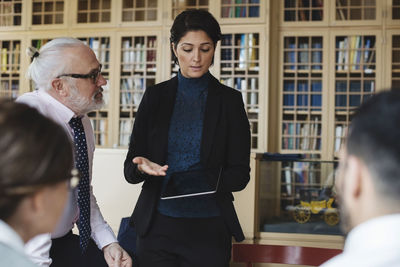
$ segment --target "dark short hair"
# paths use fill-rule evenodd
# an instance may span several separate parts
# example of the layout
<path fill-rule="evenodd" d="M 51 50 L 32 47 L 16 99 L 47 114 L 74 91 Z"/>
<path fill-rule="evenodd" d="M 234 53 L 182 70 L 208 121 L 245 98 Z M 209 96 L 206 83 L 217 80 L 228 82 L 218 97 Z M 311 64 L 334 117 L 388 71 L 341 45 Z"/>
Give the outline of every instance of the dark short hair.
<path fill-rule="evenodd" d="M 180 40 L 187 32 L 192 31 L 197 31 L 201 30 L 205 32 L 210 38 L 213 42 L 215 48 L 218 41 L 221 40 L 221 30 L 219 24 L 212 14 L 206 10 L 196 9 L 191 9 L 182 12 L 176 17 L 170 30 L 170 43 L 176 47 Z M 177 59 L 171 47 L 172 57 L 173 55 L 173 59 L 177 64 Z"/>
<path fill-rule="evenodd" d="M 60 125 L 42 115 L 35 109 L 24 104 L 12 102 L 11 100 L 0 100 L 0 209 L 0 219 L 5 220 L 13 215 L 20 202 L 27 196 L 34 193 L 42 187 L 55 185 L 70 178 L 73 165 L 73 151 L 70 139 Z"/>
<path fill-rule="evenodd" d="M 391 90 L 378 93 L 369 99 L 360 106 L 352 120 L 349 130 L 346 147 L 348 155 L 354 155 L 362 160 L 366 165 L 374 178 L 376 186 L 377 192 L 389 199 L 395 200 L 397 204 L 400 199 L 400 90 Z"/>

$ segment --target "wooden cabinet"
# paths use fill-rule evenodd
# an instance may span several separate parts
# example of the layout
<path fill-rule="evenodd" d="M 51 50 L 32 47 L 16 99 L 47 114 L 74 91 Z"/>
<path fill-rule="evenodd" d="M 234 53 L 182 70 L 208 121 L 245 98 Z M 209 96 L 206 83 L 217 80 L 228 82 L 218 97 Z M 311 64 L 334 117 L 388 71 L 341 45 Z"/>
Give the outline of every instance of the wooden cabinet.
<path fill-rule="evenodd" d="M 172 61 L 169 40 L 169 30 L 176 15 L 185 9 L 196 8 L 210 10 L 223 26 L 225 20 L 228 25 L 232 23 L 239 24 L 239 28 L 235 27 L 224 34 L 224 44 L 218 46 L 212 73 L 224 82 L 233 86 L 242 92 L 252 129 L 252 148 L 261 151 L 267 150 L 265 146 L 267 133 L 263 118 L 264 102 L 261 98 L 266 96 L 266 84 L 265 29 L 265 1 L 254 0 L 244 1 L 218 1 L 198 0 L 193 1 L 129 0 L 125 1 L 109 0 L 76 0 L 72 1 L 50 0 L 19 1 L 15 0 L 0 3 L 0 36 L 2 52 L 1 95 L 13 98 L 34 88 L 21 74 L 25 73 L 30 63 L 22 49 L 30 45 L 40 48 L 45 42 L 57 37 L 68 36 L 79 38 L 91 47 L 102 65 L 102 72 L 108 83 L 103 87 L 106 105 L 100 110 L 89 113 L 95 133 L 96 144 L 100 147 L 127 147 L 136 112 L 142 96 L 147 87 L 176 75 L 178 68 Z M 10 29 L 20 32 L 15 39 L 8 38 L 7 34 Z M 249 32 L 247 25 L 249 18 L 253 23 Z M 228 12 L 233 15 L 219 15 L 219 11 Z M 226 58 L 228 49 L 233 58 Z M 226 42 L 230 38 L 230 45 Z"/>
<path fill-rule="evenodd" d="M 395 31 L 399 32 L 400 23 L 386 16 L 393 13 L 391 9 L 396 9 L 396 1 L 352 0 L 325 1 L 297 0 L 286 0 L 275 6 L 280 8 L 280 20 L 275 26 L 280 37 L 277 52 L 279 56 L 279 101 L 278 108 L 280 113 L 277 125 L 279 132 L 275 147 L 270 147 L 270 150 L 285 153 L 305 153 L 310 158 L 329 160 L 335 159 L 344 138 L 353 113 L 362 102 L 379 90 L 388 89 L 391 85 L 395 86 L 398 79 L 396 72 L 398 39 Z M 388 62 L 393 62 L 390 70 Z"/>

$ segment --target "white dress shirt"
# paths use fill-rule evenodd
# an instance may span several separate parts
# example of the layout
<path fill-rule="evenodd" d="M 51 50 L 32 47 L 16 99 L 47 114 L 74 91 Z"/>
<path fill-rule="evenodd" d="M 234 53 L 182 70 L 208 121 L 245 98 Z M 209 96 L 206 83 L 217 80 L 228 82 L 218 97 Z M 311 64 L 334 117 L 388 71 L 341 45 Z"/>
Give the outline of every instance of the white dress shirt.
<path fill-rule="evenodd" d="M 34 267 L 36 266 L 28 257 L 25 253 L 24 249 L 24 245 L 23 241 L 19 235 L 7 224 L 4 221 L 0 220 L 0 266 L 26 267 Z"/>
<path fill-rule="evenodd" d="M 355 227 L 349 234 L 346 240 L 343 253 L 333 258 L 320 266 L 322 267 L 343 267 L 347 266 L 356 267 L 400 267 L 400 214 L 393 214 L 380 217 L 369 220 Z"/>
<path fill-rule="evenodd" d="M 69 197 L 64 212 L 54 232 L 50 234 L 39 235 L 28 242 L 25 247 L 27 253 L 32 254 L 32 260 L 41 266 L 49 266 L 51 262 L 49 256 L 49 252 L 51 245 L 51 238 L 57 238 L 66 235 L 74 226 L 79 217 L 79 211 L 77 201 L 77 188 Z M 32 107 L 36 108 L 42 114 L 52 119 L 63 127 L 73 141 L 73 131 L 69 125 L 70 119 L 75 115 L 74 112 L 44 91 L 36 90 L 36 91 L 24 94 L 17 99 L 17 102 L 25 103 Z M 91 236 L 100 249 L 113 242 L 118 242 L 111 228 L 105 221 L 101 213 L 94 195 L 92 186 L 90 186 L 91 226 L 92 231 Z M 95 147 L 93 129 L 89 118 L 85 115 L 82 120 L 87 142 L 89 163 L 89 172 L 90 182 L 92 179 L 92 172 L 93 158 Z"/>

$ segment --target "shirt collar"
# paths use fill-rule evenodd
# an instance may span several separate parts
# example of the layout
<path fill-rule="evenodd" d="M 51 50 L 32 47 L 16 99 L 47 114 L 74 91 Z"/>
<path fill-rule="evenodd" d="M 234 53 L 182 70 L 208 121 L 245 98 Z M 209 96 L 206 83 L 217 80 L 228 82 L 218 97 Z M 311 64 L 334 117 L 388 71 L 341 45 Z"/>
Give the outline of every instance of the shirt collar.
<path fill-rule="evenodd" d="M 378 248 L 395 246 L 395 244 L 400 245 L 400 226 L 400 213 L 395 214 L 387 215 L 371 219 L 365 222 L 360 224 L 350 231 L 345 243 L 344 251 L 353 251 L 364 250 L 367 246 L 370 250 L 373 246 L 374 247 Z"/>
<path fill-rule="evenodd" d="M 58 113 L 63 122 L 68 124 L 68 123 L 71 119 L 71 118 L 75 116 L 75 114 L 73 111 L 63 104 L 46 92 L 41 90 L 39 90 L 38 93 L 40 96 L 47 100 L 49 104 L 51 104 L 57 111 L 61 111 Z"/>
<path fill-rule="evenodd" d="M 11 228 L 8 224 L 1 220 L 0 221 L 0 234 L 1 232 L 0 239 L 0 243 L 3 243 L 12 248 L 15 250 L 19 251 L 24 253 L 24 243 L 20 236 L 15 232 L 13 228 Z"/>

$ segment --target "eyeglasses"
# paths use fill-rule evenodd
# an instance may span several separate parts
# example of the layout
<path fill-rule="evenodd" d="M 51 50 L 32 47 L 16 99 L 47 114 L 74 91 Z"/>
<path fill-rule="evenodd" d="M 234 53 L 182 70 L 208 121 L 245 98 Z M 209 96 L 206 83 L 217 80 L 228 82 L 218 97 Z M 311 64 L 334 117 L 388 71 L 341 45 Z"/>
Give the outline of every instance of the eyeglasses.
<path fill-rule="evenodd" d="M 56 77 L 57 78 L 63 77 L 63 76 L 75 78 L 86 79 L 90 78 L 93 82 L 95 85 L 98 81 L 99 77 L 101 74 L 102 65 L 100 64 L 98 68 L 99 69 L 94 70 L 88 74 L 62 74 Z"/>

